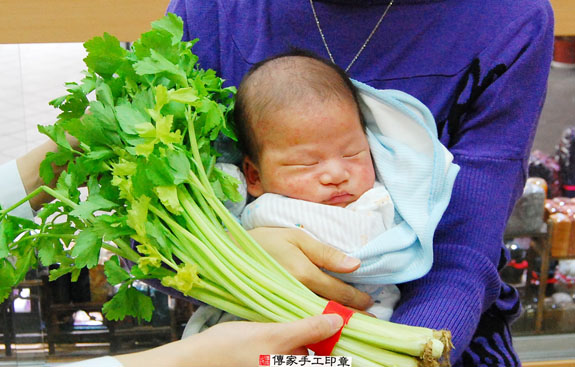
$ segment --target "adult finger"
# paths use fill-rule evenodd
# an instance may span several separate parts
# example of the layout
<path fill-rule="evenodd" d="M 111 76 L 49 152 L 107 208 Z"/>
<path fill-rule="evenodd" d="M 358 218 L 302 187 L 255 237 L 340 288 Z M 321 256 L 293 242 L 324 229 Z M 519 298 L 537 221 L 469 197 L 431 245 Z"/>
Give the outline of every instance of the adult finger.
<path fill-rule="evenodd" d="M 299 273 L 299 280 L 316 293 L 326 298 L 359 310 L 364 310 L 373 304 L 371 297 L 366 293 L 360 291 L 351 285 L 347 284 L 316 268 L 308 267 L 302 267 L 304 273 Z M 360 263 L 359 259 L 351 257 L 340 251 L 315 240 L 300 230 L 295 230 L 292 234 L 291 243 L 302 251 L 302 252 L 315 266 L 334 272 L 339 272 L 344 273 L 354 271 L 359 267 Z"/>
<path fill-rule="evenodd" d="M 317 266 L 330 271 L 341 273 L 349 273 L 360 267 L 360 260 L 356 258 L 347 255 L 343 252 L 316 240 L 299 229 L 295 229 L 290 232 L 291 237 L 290 242 L 297 247 Z"/>
<path fill-rule="evenodd" d="M 319 342 L 331 336 L 339 330 L 343 324 L 343 318 L 336 314 L 325 314 L 307 318 L 284 324 L 278 324 L 274 325 L 281 331 L 282 339 L 284 339 L 284 344 L 286 348 L 286 352 L 292 351 L 310 344 Z"/>
<path fill-rule="evenodd" d="M 311 290 L 319 295 L 347 306 L 362 310 L 368 308 L 372 303 L 370 296 L 343 282 L 323 272 L 319 267 L 332 271 L 349 272 L 355 270 L 359 265 L 359 260 L 351 258 L 339 251 L 317 241 L 298 229 L 276 228 L 267 228 L 262 227 L 250 230 L 250 233 L 265 249 L 273 257 L 297 279 Z"/>
<path fill-rule="evenodd" d="M 367 293 L 363 292 L 348 284 L 321 271 L 317 270 L 313 275 L 302 280 L 301 280 L 308 288 L 326 299 L 335 301 L 343 305 L 360 310 L 364 310 L 373 305 L 373 301 Z"/>

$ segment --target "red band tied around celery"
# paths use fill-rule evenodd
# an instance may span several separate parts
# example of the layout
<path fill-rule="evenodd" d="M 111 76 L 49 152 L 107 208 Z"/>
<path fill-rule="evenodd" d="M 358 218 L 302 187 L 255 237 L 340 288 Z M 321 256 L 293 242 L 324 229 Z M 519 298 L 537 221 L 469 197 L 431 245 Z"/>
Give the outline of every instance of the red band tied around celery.
<path fill-rule="evenodd" d="M 336 344 L 339 340 L 342 332 L 343 327 L 347 324 L 354 312 L 351 310 L 338 303 L 333 301 L 329 301 L 323 311 L 323 314 L 337 314 L 341 316 L 343 320 L 342 327 L 335 334 L 328 338 L 320 342 L 308 345 L 307 344 L 307 348 L 315 352 L 316 355 L 323 356 L 330 356 Z"/>

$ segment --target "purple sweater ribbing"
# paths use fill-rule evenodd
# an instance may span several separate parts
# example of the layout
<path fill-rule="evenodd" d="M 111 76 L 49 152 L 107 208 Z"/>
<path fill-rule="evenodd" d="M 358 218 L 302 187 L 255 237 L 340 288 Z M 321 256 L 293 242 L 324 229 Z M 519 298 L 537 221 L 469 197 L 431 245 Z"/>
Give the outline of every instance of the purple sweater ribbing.
<path fill-rule="evenodd" d="M 516 293 L 502 283 L 498 274 L 498 266 L 503 260 L 502 237 L 507 219 L 524 186 L 527 159 L 544 99 L 553 41 L 553 15 L 547 0 L 396 0 L 370 42 L 349 71 L 349 76 L 379 89 L 398 89 L 413 95 L 429 107 L 436 119 L 441 140 L 455 156 L 455 162 L 461 167 L 449 206 L 437 230 L 434 240 L 434 264 L 431 272 L 421 279 L 402 285 L 402 299 L 393 316 L 394 322 L 450 329 L 454 336 L 456 360 L 469 345 L 482 313 L 491 307 L 501 309 L 509 321 L 518 313 Z M 237 85 L 252 64 L 293 47 L 303 48 L 327 57 L 308 0 L 173 0 L 168 10 L 181 16 L 185 22 L 185 37 L 201 39 L 194 48 L 203 68 L 214 68 L 230 85 Z M 315 6 L 327 41 L 336 62 L 345 68 L 364 42 L 387 5 L 388 1 L 316 0 Z"/>

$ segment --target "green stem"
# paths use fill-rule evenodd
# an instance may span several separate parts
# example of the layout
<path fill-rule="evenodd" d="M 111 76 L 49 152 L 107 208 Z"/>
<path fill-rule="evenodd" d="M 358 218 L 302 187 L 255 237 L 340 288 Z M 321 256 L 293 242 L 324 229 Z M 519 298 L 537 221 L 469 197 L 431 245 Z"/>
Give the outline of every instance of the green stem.
<path fill-rule="evenodd" d="M 189 295 L 190 296 L 198 300 L 211 305 L 217 305 L 217 308 L 247 320 L 250 320 L 258 322 L 269 322 L 273 320 L 264 317 L 262 314 L 253 311 L 235 302 L 230 301 L 226 299 L 222 299 L 220 296 L 201 289 L 192 289 Z"/>
<path fill-rule="evenodd" d="M 208 192 L 212 192 L 210 183 L 202 162 L 201 157 L 197 143 L 194 126 L 194 121 L 196 116 L 196 112 L 192 117 L 190 107 L 187 107 L 186 112 L 186 117 L 190 126 L 189 130 L 190 146 L 193 158 L 196 163 L 200 181 Z"/>
<path fill-rule="evenodd" d="M 352 362 L 353 366 L 362 367 L 373 367 L 377 366 L 386 367 L 418 367 L 420 364 L 417 358 L 410 356 L 403 355 L 378 348 L 374 348 L 366 344 L 352 343 L 347 342 L 341 338 L 332 351 L 332 355 L 345 356 L 351 356 L 353 360 Z"/>
<path fill-rule="evenodd" d="M 61 194 L 55 190 L 47 186 L 42 186 L 39 188 L 42 188 L 45 192 L 69 206 L 74 209 L 78 206 L 78 204 L 72 201 Z"/>
<path fill-rule="evenodd" d="M 37 233 L 39 234 L 30 235 L 25 237 L 18 241 L 18 242 L 22 241 L 26 241 L 31 239 L 40 238 L 59 238 L 74 239 L 78 236 L 71 234 L 55 234 L 41 233 Z"/>
<path fill-rule="evenodd" d="M 234 269 L 234 273 L 246 284 L 256 292 L 266 297 L 272 302 L 282 307 L 282 308 L 299 317 L 306 317 L 313 313 L 313 305 L 304 307 L 306 300 L 302 298 L 301 302 L 288 302 L 286 299 L 293 299 L 282 295 L 278 296 L 276 293 L 280 288 L 282 293 L 287 291 L 281 282 L 277 281 L 275 276 L 270 272 L 263 273 L 256 267 L 253 266 L 251 261 L 244 253 L 240 251 L 231 243 L 231 239 L 217 227 L 212 226 L 202 221 L 203 218 L 197 207 L 193 208 L 194 202 L 183 204 L 187 211 L 199 212 L 192 216 L 191 225 L 190 229 L 192 233 L 202 232 L 205 237 L 211 240 L 204 242 L 210 249 L 224 264 L 227 268 Z M 301 294 L 293 292 L 294 297 Z M 294 306 L 294 303 L 298 304 L 299 307 Z"/>
<path fill-rule="evenodd" d="M 375 320 L 368 316 L 356 313 L 349 321 L 346 327 L 342 330 L 342 335 L 358 340 L 364 341 L 379 347 L 415 356 L 420 356 L 425 348 L 426 343 L 430 340 L 434 338 L 432 330 L 394 323 L 382 320 Z"/>
<path fill-rule="evenodd" d="M 31 199 L 37 195 L 41 192 L 45 190 L 42 189 L 46 186 L 40 186 L 25 197 L 16 203 L 6 209 L 0 210 L 0 218 L 4 217 L 7 214 L 18 207 Z"/>
<path fill-rule="evenodd" d="M 254 240 L 247 232 L 235 219 L 219 200 L 211 198 L 207 198 L 209 205 L 216 213 L 236 241 L 242 244 L 242 248 L 259 264 L 265 266 L 271 271 L 277 272 L 280 278 L 286 281 L 295 290 L 304 294 L 308 294 L 313 299 L 316 295 L 296 279 Z"/>
<path fill-rule="evenodd" d="M 113 240 L 113 243 L 117 245 L 119 250 L 123 253 L 122 254 L 121 256 L 133 262 L 137 262 L 140 257 L 140 256 L 137 252 L 132 249 L 130 245 L 126 243 L 123 239 L 118 238 Z"/>
<path fill-rule="evenodd" d="M 294 316 L 276 304 L 270 301 L 263 295 L 255 291 L 247 285 L 245 279 L 242 280 L 237 274 L 231 270 L 238 270 L 229 264 L 227 264 L 222 260 L 229 260 L 220 258 L 210 251 L 203 242 L 200 241 L 168 216 L 154 207 L 150 207 L 150 211 L 157 215 L 176 232 L 180 233 L 186 239 L 198 248 L 198 251 L 204 252 L 209 258 L 212 264 L 214 269 L 219 269 L 226 278 L 222 281 L 218 281 L 218 284 L 222 285 L 233 295 L 244 302 L 253 310 L 261 313 L 267 318 L 279 321 L 294 320 Z M 193 263 L 193 257 L 190 259 L 180 259 Z M 186 241 L 181 242 L 186 244 Z"/>
<path fill-rule="evenodd" d="M 119 256 L 124 257 L 125 257 L 125 254 L 120 248 L 112 246 L 106 243 L 102 243 L 102 248 L 103 248 Z"/>
<path fill-rule="evenodd" d="M 210 247 L 213 252 L 217 253 L 217 257 L 222 259 L 228 267 L 238 269 L 239 273 L 245 276 L 245 281 L 249 283 L 255 282 L 254 287 L 258 287 L 263 286 L 271 296 L 280 286 L 283 292 L 290 292 L 292 296 L 300 299 L 297 304 L 311 313 L 317 308 L 317 304 L 310 303 L 307 299 L 306 294 L 293 289 L 273 272 L 269 271 L 262 272 L 260 268 L 253 266 L 253 260 L 246 253 L 239 250 L 232 242 L 228 234 L 222 231 L 220 226 L 214 226 L 202 220 L 204 217 L 194 201 L 189 200 L 184 192 L 180 192 L 181 204 L 193 219 L 193 228 L 190 228 L 193 233 L 199 232 L 203 232 L 206 238 L 211 240 L 205 243 Z M 292 304 L 288 302 L 284 305 L 291 308 Z M 283 299 L 278 299 L 278 301 L 283 303 Z M 297 312 L 295 309 L 291 312 Z"/>

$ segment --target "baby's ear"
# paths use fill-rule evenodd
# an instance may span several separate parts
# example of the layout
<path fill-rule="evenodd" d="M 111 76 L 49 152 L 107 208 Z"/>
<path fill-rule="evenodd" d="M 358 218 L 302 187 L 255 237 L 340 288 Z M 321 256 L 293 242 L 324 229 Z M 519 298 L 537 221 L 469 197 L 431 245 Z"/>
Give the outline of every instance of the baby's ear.
<path fill-rule="evenodd" d="M 247 186 L 247 190 L 250 195 L 254 197 L 260 197 L 264 192 L 261 180 L 259 168 L 257 166 L 249 157 L 245 157 L 242 166 L 244 175 L 245 175 Z"/>

